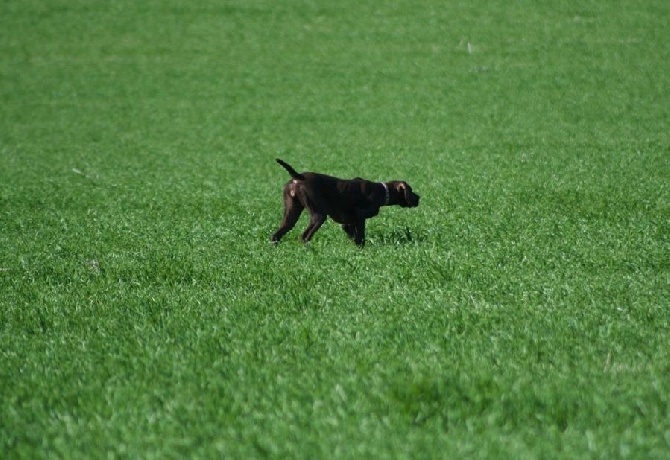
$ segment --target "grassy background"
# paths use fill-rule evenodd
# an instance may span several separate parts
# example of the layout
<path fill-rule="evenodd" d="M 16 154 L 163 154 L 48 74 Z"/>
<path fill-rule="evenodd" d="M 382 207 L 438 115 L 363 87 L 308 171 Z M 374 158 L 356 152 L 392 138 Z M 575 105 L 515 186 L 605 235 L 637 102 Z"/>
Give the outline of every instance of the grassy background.
<path fill-rule="evenodd" d="M 666 458 L 670 449 L 670 42 L 666 1 L 457 2 L 416 1 L 166 1 L 8 0 L 0 6 L 0 447 L 4 457 L 123 457 L 458 458 Z M 408 180 L 423 199 L 418 210 L 387 209 L 368 224 L 368 246 L 359 251 L 332 222 L 323 226 L 308 249 L 297 241 L 305 220 L 275 248 L 267 242 L 281 219 L 281 188 L 288 175 L 272 160 L 278 155 L 300 170 L 315 170 L 346 177 Z"/>

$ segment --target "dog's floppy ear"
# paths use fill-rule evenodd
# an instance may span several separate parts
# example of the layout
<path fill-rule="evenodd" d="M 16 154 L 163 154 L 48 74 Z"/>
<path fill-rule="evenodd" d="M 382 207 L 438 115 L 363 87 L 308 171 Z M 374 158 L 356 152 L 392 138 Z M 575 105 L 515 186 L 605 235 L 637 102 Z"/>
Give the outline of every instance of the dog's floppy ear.
<path fill-rule="evenodd" d="M 397 189 L 404 194 L 405 202 L 409 204 L 411 187 L 410 189 L 409 185 L 405 182 L 403 181 L 398 184 L 398 185 Z"/>

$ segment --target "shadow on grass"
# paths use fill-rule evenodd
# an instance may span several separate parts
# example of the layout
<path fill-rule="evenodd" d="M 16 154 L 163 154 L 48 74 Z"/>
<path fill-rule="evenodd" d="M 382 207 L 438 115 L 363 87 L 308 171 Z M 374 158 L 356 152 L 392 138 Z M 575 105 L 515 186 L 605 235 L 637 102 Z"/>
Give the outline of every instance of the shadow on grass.
<path fill-rule="evenodd" d="M 428 237 L 426 233 L 414 231 L 407 227 L 392 229 L 391 230 L 382 232 L 372 232 L 368 238 L 370 243 L 381 245 L 393 245 L 397 246 L 412 245 L 428 241 Z"/>

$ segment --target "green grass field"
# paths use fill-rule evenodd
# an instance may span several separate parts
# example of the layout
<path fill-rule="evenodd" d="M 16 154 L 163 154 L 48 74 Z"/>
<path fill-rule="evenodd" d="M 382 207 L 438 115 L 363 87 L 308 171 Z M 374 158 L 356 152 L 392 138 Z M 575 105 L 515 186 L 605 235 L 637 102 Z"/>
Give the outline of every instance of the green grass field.
<path fill-rule="evenodd" d="M 1 458 L 402 458 L 670 458 L 670 12 L 667 0 L 510 2 L 411 0 L 381 1 L 161 0 L 104 2 L 91 0 L 6 0 L 0 6 L 0 454 Z M 327 222 L 307 248 L 298 240 L 307 218 L 276 247 L 268 243 L 282 216 L 281 189 L 289 175 L 273 161 L 279 155 L 297 168 L 341 176 L 407 180 L 422 197 L 419 209 L 388 208 L 368 223 L 367 246 L 358 250 L 335 223 Z"/>

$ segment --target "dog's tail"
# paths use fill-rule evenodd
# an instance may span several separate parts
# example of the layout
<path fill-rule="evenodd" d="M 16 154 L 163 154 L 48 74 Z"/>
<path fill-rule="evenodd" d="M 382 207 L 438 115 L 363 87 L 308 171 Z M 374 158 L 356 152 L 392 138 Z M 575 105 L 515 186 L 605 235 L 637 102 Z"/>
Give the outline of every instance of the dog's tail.
<path fill-rule="evenodd" d="M 299 173 L 291 166 L 289 164 L 278 158 L 277 157 L 276 161 L 287 170 L 293 179 L 298 180 L 304 180 L 305 178 L 306 177 Z"/>

